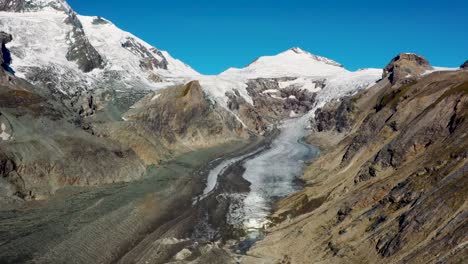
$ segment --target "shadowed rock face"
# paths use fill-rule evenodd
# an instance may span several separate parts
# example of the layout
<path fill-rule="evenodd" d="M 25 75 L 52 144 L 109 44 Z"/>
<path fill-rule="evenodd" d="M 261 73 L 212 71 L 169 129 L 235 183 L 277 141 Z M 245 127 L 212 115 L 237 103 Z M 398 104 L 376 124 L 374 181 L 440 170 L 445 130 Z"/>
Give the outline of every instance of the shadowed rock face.
<path fill-rule="evenodd" d="M 0 32 L 0 44 L 1 48 L 0 53 L 0 64 L 3 68 L 3 69 L 7 71 L 12 72 L 12 71 L 9 65 L 10 65 L 12 60 L 11 57 L 10 51 L 6 48 L 6 44 L 12 41 L 12 35 L 4 32 Z"/>
<path fill-rule="evenodd" d="M 414 54 L 402 53 L 395 57 L 384 69 L 383 78 L 388 78 L 392 84 L 396 84 L 397 82 L 401 82 L 405 80 L 412 80 L 416 78 L 426 71 L 432 69 L 429 63 L 424 57 Z"/>
<path fill-rule="evenodd" d="M 468 60 L 464 62 L 460 67 L 460 68 L 464 69 L 468 69 Z"/>
<path fill-rule="evenodd" d="M 73 26 L 73 30 L 68 33 L 67 38 L 71 44 L 66 55 L 67 60 L 74 61 L 78 64 L 80 69 L 84 72 L 89 72 L 97 68 L 104 68 L 104 62 L 101 56 L 97 51 L 91 44 L 87 38 L 84 32 L 82 25 L 77 16 L 75 12 L 70 11 L 68 15 L 67 23 Z"/>

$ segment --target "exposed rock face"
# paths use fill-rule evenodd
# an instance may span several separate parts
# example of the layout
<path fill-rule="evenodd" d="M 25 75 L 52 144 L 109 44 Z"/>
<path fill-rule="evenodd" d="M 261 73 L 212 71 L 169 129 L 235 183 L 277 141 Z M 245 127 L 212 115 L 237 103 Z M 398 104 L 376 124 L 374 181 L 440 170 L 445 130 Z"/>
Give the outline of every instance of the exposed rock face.
<path fill-rule="evenodd" d="M 269 124 L 264 118 L 263 116 L 259 114 L 258 108 L 253 106 L 246 102 L 236 89 L 233 93 L 227 93 L 227 97 L 229 98 L 228 107 L 233 113 L 238 115 L 243 121 L 244 125 L 249 129 L 256 133 L 260 134 L 264 133 L 267 129 L 267 124 Z"/>
<path fill-rule="evenodd" d="M 155 69 L 168 69 L 168 64 L 167 60 L 161 52 L 161 51 L 154 49 L 154 48 L 150 50 L 145 47 L 140 43 L 133 38 L 127 38 L 122 44 L 122 46 L 137 56 L 141 57 L 140 66 L 142 69 L 147 71 Z"/>
<path fill-rule="evenodd" d="M 397 82 L 401 82 L 405 80 L 412 80 L 418 77 L 427 70 L 433 69 L 432 68 L 429 63 L 424 57 L 414 54 L 402 53 L 395 57 L 384 69 L 383 78 L 388 78 L 392 84 L 396 84 Z"/>
<path fill-rule="evenodd" d="M 315 118 L 315 126 L 317 131 L 321 132 L 326 131 L 335 130 L 341 133 L 346 131 L 350 129 L 353 123 L 354 119 L 353 114 L 354 106 L 350 96 L 348 96 L 343 98 L 339 101 L 333 101 L 329 103 L 323 107 L 316 110 L 314 120 Z"/>
<path fill-rule="evenodd" d="M 468 60 L 464 62 L 460 67 L 460 68 L 464 69 L 468 69 Z"/>
<path fill-rule="evenodd" d="M 270 120 L 278 120 L 283 118 L 299 116 L 304 114 L 311 110 L 315 101 L 316 94 L 308 90 L 291 85 L 287 87 L 280 87 L 280 82 L 293 80 L 296 78 L 283 78 L 273 79 L 262 78 L 249 81 L 247 90 L 253 99 L 255 108 L 262 116 Z M 323 88 L 324 84 L 323 80 L 316 80 L 316 88 Z"/>
<path fill-rule="evenodd" d="M 104 62 L 101 56 L 97 51 L 90 43 L 85 34 L 83 30 L 83 27 L 76 14 L 74 11 L 69 11 L 68 16 L 67 23 L 73 26 L 73 30 L 68 33 L 67 38 L 71 44 L 70 43 L 66 57 L 69 61 L 76 61 L 80 69 L 85 72 L 89 72 L 97 68 L 103 68 Z"/>
<path fill-rule="evenodd" d="M 468 238 L 466 216 L 467 207 L 465 199 L 467 193 L 468 123 L 466 117 L 468 113 L 468 76 L 464 70 L 423 76 L 410 83 L 402 84 L 400 79 L 382 80 L 375 86 L 352 97 L 352 111 L 342 111 L 353 116 L 346 134 L 338 132 L 338 103 L 329 104 L 318 112 L 317 123 L 322 130 L 311 135 L 312 142 L 332 142 L 332 147 L 327 146 L 327 152 L 315 161 L 306 171 L 304 178 L 308 184 L 304 190 L 283 200 L 273 218 L 284 222 L 273 228 L 267 238 L 257 244 L 249 254 L 268 259 L 270 263 L 287 259 L 291 263 L 325 262 L 330 263 L 461 263 L 466 256 L 465 242 Z M 305 204 L 314 202 L 327 196 L 326 200 L 310 210 L 303 210 Z M 246 263 L 256 263 L 253 259 L 246 258 Z M 399 72 L 400 66 L 388 72 Z M 426 64 L 422 61 L 415 64 Z"/>

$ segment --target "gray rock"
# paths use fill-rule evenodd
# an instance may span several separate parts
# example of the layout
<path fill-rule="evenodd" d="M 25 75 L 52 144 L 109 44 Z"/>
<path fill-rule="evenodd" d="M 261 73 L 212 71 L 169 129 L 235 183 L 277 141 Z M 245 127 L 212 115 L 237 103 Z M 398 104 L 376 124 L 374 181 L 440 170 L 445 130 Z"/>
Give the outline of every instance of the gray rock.
<path fill-rule="evenodd" d="M 334 101 L 327 104 L 323 107 L 316 110 L 314 119 L 316 128 L 318 132 L 326 131 L 335 130 L 341 133 L 346 131 L 350 129 L 354 121 L 353 113 L 354 109 L 354 106 L 352 102 L 351 97 L 348 96 L 343 98 L 339 101 Z"/>
<path fill-rule="evenodd" d="M 67 37 L 70 41 L 68 42 L 70 43 L 66 57 L 68 61 L 74 61 L 78 64 L 80 69 L 85 72 L 89 72 L 97 68 L 104 68 L 104 62 L 101 56 L 95 48 L 91 44 L 85 34 L 82 25 L 74 11 L 70 11 L 67 18 L 66 23 L 73 26 L 73 30 L 68 33 Z"/>
<path fill-rule="evenodd" d="M 148 49 L 141 44 L 133 38 L 129 37 L 120 45 L 141 58 L 140 62 L 140 66 L 143 70 L 147 70 L 147 71 L 155 69 L 167 69 L 168 63 L 161 51 L 154 49 Z"/>

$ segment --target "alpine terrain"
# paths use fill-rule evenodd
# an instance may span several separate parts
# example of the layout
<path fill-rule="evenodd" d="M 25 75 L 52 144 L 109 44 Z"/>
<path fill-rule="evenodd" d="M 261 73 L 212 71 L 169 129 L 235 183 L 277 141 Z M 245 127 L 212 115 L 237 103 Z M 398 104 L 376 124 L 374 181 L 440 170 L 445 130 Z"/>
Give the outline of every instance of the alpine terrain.
<path fill-rule="evenodd" d="M 230 68 L 218 75 L 203 75 L 169 54 L 122 30 L 104 17 L 79 15 L 63 0 L 0 0 L 0 263 L 370 263 L 462 263 L 468 256 L 467 188 L 468 74 L 467 62 L 458 68 L 433 67 L 422 55 L 402 53 L 393 58 L 384 69 L 365 69 L 350 71 L 339 63 L 295 47 L 273 56 L 262 56 L 242 69 Z"/>

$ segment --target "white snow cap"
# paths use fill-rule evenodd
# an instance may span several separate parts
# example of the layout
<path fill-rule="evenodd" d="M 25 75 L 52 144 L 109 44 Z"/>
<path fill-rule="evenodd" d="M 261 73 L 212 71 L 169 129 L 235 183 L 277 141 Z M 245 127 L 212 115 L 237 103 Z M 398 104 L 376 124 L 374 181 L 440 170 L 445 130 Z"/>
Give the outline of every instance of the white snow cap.
<path fill-rule="evenodd" d="M 224 76 L 241 77 L 250 79 L 259 78 L 299 77 L 300 76 L 329 76 L 347 72 L 347 70 L 342 67 L 342 65 L 330 59 L 312 54 L 299 48 L 295 47 L 273 56 L 265 56 L 257 59 L 244 68 L 240 69 L 235 68 L 231 68 L 220 74 Z"/>

